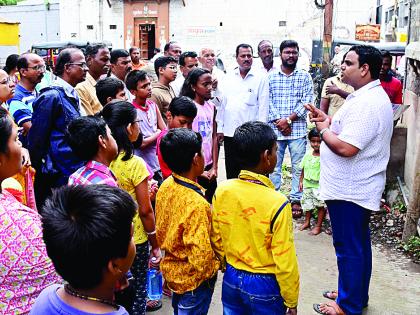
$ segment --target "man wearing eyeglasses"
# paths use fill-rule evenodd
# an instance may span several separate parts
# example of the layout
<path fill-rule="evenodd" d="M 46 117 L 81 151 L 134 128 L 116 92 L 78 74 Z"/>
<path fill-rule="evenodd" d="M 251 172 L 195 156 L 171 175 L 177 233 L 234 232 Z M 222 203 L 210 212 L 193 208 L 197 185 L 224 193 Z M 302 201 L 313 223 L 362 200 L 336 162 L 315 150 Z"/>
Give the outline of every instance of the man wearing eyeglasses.
<path fill-rule="evenodd" d="M 296 67 L 299 56 L 299 47 L 297 42 L 292 40 L 284 40 L 280 46 L 280 52 L 281 64 L 280 69 L 269 74 L 266 81 L 269 97 L 268 106 L 260 107 L 259 116 L 260 120 L 268 122 L 276 132 L 278 141 L 277 164 L 275 170 L 270 176 L 275 186 L 276 190 L 279 190 L 282 183 L 282 165 L 285 151 L 288 146 L 292 164 L 292 189 L 289 197 L 291 201 L 294 215 L 297 216 L 301 214 L 300 200 L 303 193 L 299 191 L 299 181 L 301 173 L 300 163 L 306 151 L 306 145 L 307 125 L 306 121 L 307 111 L 303 105 L 313 102 L 313 84 L 309 73 Z"/>
<path fill-rule="evenodd" d="M 177 78 L 171 84 L 176 96 L 179 96 L 182 87 L 186 78 L 190 72 L 194 69 L 198 67 L 198 56 L 196 52 L 192 51 L 188 51 L 183 53 L 182 53 L 179 58 L 179 67 L 181 74 L 182 75 L 177 75 Z"/>
<path fill-rule="evenodd" d="M 61 51 L 57 59 L 55 70 L 56 77 L 51 86 L 44 88 L 33 104 L 32 126 L 28 134 L 28 148 L 30 152 L 33 165 L 37 171 L 35 181 L 35 193 L 38 209 L 41 209 L 46 198 L 51 195 L 52 189 L 66 184 L 70 175 L 83 165 L 83 161 L 76 157 L 69 146 L 66 135 L 67 126 L 73 120 L 81 116 L 81 109 L 79 97 L 74 87 L 85 79 L 88 68 L 82 51 L 75 48 L 68 48 Z"/>
<path fill-rule="evenodd" d="M 33 111 L 32 104 L 37 96 L 35 88 L 36 85 L 41 82 L 45 72 L 45 61 L 39 56 L 32 53 L 25 53 L 18 58 L 17 65 L 21 80 L 16 86 L 14 97 L 8 101 L 9 111 L 18 126 L 23 128 L 22 132 L 19 137 L 23 147 L 27 148 L 27 134 L 32 125 L 32 113 Z"/>

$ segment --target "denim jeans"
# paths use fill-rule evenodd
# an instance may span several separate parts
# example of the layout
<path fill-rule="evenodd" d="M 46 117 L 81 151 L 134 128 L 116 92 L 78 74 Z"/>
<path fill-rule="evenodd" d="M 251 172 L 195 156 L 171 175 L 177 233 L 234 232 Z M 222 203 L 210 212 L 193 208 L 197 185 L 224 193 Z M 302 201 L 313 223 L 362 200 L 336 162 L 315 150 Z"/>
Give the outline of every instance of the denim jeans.
<path fill-rule="evenodd" d="M 186 292 L 182 294 L 173 293 L 172 300 L 172 306 L 174 310 L 174 315 L 203 315 L 207 314 L 210 304 L 214 290 L 215 285 L 217 278 L 217 274 L 213 278 L 206 280 L 198 287 L 194 290 Z"/>
<path fill-rule="evenodd" d="M 305 154 L 306 150 L 306 143 L 307 145 L 306 137 L 296 139 L 292 140 L 278 140 L 277 163 L 273 173 L 269 175 L 274 185 L 276 190 L 280 190 L 282 182 L 282 168 L 283 160 L 286 148 L 287 146 L 291 157 L 292 169 L 292 183 L 291 192 L 289 197 L 291 201 L 300 201 L 303 192 L 299 192 L 299 181 L 301 173 L 301 169 L 300 164 Z"/>
<path fill-rule="evenodd" d="M 286 307 L 283 299 L 280 293 L 280 289 L 276 277 L 272 274 L 257 274 L 239 270 L 227 264 L 227 266 L 223 281 L 222 292 L 223 314 L 226 315 L 282 315 L 286 313 Z"/>
<path fill-rule="evenodd" d="M 347 315 L 361 315 L 364 307 L 368 304 L 369 295 L 368 294 L 372 268 L 372 258 L 370 234 L 369 224 L 371 211 L 364 208 L 352 202 L 340 200 L 327 200 L 326 202 L 330 216 L 333 234 L 333 243 L 336 252 L 338 269 L 339 273 L 338 280 L 338 297 L 336 301 Z"/>

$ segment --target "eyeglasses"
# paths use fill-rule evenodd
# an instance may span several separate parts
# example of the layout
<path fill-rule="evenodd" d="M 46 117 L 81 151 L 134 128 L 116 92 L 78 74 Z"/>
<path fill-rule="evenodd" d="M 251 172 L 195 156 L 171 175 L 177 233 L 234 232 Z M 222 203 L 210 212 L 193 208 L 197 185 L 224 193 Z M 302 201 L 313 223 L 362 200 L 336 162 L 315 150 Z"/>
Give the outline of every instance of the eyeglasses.
<path fill-rule="evenodd" d="M 28 65 L 27 69 L 32 69 L 36 71 L 44 71 L 46 70 L 46 66 L 44 65 L 38 65 L 30 67 Z"/>
<path fill-rule="evenodd" d="M 172 70 L 177 70 L 177 66 L 171 65 L 173 66 L 169 66 L 165 67 L 168 68 Z"/>
<path fill-rule="evenodd" d="M 7 78 L 6 76 L 6 79 L 0 82 L 0 84 L 9 85 L 12 81 L 13 83 L 13 81 L 12 77 L 8 76 Z"/>
<path fill-rule="evenodd" d="M 287 55 L 296 56 L 300 56 L 300 53 L 296 51 L 283 51 L 282 54 Z"/>
<path fill-rule="evenodd" d="M 83 68 L 87 68 L 87 64 L 86 62 L 83 62 L 79 63 L 67 63 L 67 65 L 75 65 L 81 67 L 83 70 Z"/>
<path fill-rule="evenodd" d="M 143 121 L 140 119 L 138 120 L 133 121 L 133 125 L 135 123 L 139 123 Z"/>

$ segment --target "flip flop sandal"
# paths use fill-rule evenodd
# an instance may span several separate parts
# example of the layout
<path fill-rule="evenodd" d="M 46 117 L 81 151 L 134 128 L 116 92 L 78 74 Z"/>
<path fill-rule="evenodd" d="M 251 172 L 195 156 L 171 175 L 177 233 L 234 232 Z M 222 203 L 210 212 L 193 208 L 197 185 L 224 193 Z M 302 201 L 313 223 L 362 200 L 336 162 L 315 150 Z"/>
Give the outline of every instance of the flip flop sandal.
<path fill-rule="evenodd" d="M 327 298 L 328 299 L 334 300 L 335 302 L 336 298 L 332 298 L 331 295 L 337 295 L 338 297 L 338 291 L 336 290 L 327 290 L 322 293 L 323 297 Z"/>
<path fill-rule="evenodd" d="M 148 300 L 146 303 L 146 312 L 153 312 L 159 310 L 161 307 L 162 309 L 162 302 L 159 300 Z"/>
<path fill-rule="evenodd" d="M 321 305 L 323 304 L 327 306 L 328 307 L 333 308 L 336 313 L 336 315 L 345 315 L 345 314 L 342 310 L 338 305 L 334 305 L 327 303 L 325 303 L 320 304 L 313 304 L 313 309 L 318 313 L 324 315 L 328 315 L 327 313 L 323 312 L 320 308 Z"/>

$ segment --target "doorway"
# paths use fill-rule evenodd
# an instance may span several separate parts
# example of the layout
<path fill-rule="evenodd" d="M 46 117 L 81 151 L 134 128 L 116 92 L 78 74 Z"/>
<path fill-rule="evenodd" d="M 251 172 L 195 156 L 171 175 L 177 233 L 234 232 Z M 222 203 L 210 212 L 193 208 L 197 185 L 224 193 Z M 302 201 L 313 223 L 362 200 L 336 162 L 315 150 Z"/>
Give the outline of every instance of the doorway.
<path fill-rule="evenodd" d="M 153 53 L 155 46 L 155 24 L 149 24 L 143 23 L 145 24 L 139 24 L 139 40 L 140 58 L 143 59 L 151 59 L 153 55 Z"/>

